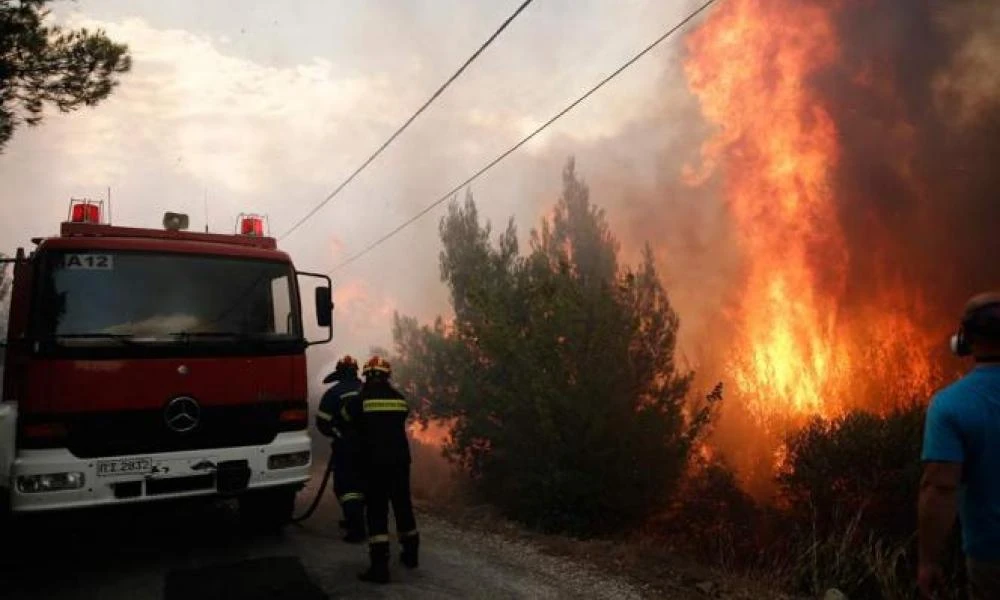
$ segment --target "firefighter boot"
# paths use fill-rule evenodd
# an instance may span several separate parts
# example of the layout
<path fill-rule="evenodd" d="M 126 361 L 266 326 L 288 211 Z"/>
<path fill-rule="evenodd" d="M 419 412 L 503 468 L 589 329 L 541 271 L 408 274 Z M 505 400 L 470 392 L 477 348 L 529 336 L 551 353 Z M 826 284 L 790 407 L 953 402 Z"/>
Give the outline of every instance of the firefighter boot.
<path fill-rule="evenodd" d="M 344 542 L 355 544 L 364 542 L 367 538 L 364 520 L 364 505 L 362 501 L 352 501 L 345 503 L 344 510 L 346 518 L 346 535 L 342 538 Z"/>
<path fill-rule="evenodd" d="M 365 582 L 381 584 L 385 584 L 389 582 L 389 560 L 390 550 L 388 542 L 379 542 L 370 544 L 370 566 L 368 570 L 358 575 L 358 579 Z"/>
<path fill-rule="evenodd" d="M 402 551 L 400 557 L 402 564 L 409 569 L 416 569 L 419 565 L 419 550 L 420 540 L 419 533 L 415 532 L 404 537 L 400 540 L 402 547 Z"/>

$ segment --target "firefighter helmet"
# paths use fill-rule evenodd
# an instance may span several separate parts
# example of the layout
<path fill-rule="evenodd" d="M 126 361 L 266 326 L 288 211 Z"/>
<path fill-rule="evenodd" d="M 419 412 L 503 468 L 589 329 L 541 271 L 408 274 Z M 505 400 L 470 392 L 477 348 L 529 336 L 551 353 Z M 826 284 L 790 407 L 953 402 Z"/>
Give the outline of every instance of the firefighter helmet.
<path fill-rule="evenodd" d="M 346 355 L 338 360 L 335 365 L 333 370 L 323 379 L 323 384 L 328 384 L 333 383 L 343 378 L 345 372 L 351 372 L 356 375 L 359 368 L 357 361 L 351 355 Z"/>
<path fill-rule="evenodd" d="M 382 374 L 386 377 L 391 376 L 391 366 L 389 362 L 377 355 L 373 355 L 365 364 L 363 373 L 366 377 L 373 374 Z"/>
<path fill-rule="evenodd" d="M 336 364 L 335 370 L 337 371 L 350 370 L 357 371 L 359 367 L 358 362 L 352 356 L 348 354 L 341 358 Z"/>

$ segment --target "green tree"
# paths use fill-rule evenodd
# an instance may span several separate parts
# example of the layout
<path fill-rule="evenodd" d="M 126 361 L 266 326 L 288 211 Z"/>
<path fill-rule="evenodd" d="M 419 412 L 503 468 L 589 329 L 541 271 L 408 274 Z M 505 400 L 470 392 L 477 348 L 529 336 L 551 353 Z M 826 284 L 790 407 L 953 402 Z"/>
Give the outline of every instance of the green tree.
<path fill-rule="evenodd" d="M 563 173 L 563 192 L 552 217 L 531 233 L 529 254 L 521 256 L 513 221 L 494 239 L 490 223 L 482 225 L 471 194 L 462 206 L 453 203 L 441 224 L 441 276 L 450 289 L 454 320 L 421 327 L 415 319 L 397 316 L 394 330 L 398 379 L 419 404 L 423 418 L 446 419 L 454 425 L 445 453 L 468 470 L 483 493 L 511 515 L 539 528 L 591 533 L 633 525 L 661 506 L 686 464 L 689 450 L 707 421 L 709 405 L 692 408 L 686 401 L 692 375 L 679 370 L 673 358 L 679 321 L 660 282 L 648 247 L 637 269 L 618 266 L 618 246 L 601 211 L 590 202 L 588 188 L 577 176 L 571 160 Z"/>
<path fill-rule="evenodd" d="M 8 320 L 12 279 L 12 269 L 10 263 L 0 263 L 0 341 L 5 341 L 7 336 Z M 0 259 L 5 259 L 6 255 L 0 251 Z"/>
<path fill-rule="evenodd" d="M 24 123 L 33 126 L 41 122 L 45 105 L 51 105 L 63 112 L 69 112 L 83 105 L 92 106 L 105 99 L 117 84 L 117 76 L 128 71 L 132 65 L 127 46 L 113 42 L 101 31 L 91 32 L 85 29 L 67 31 L 46 21 L 49 13 L 45 8 L 49 0 L 0 0 L 0 151 L 5 146 L 18 126 Z"/>

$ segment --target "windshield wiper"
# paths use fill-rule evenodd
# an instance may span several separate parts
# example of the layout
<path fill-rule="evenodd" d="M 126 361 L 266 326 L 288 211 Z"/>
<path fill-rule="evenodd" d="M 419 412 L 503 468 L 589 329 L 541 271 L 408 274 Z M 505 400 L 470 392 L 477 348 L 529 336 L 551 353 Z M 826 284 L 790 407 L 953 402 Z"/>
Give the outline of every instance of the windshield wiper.
<path fill-rule="evenodd" d="M 51 336 L 56 340 L 64 339 L 79 340 L 112 340 L 124 344 L 131 344 L 135 343 L 134 336 L 130 334 L 116 334 L 96 332 L 94 333 L 60 334 Z"/>
<path fill-rule="evenodd" d="M 241 340 L 256 339 L 260 335 L 244 332 L 172 332 L 167 335 L 186 341 L 202 338 L 231 338 Z"/>
<path fill-rule="evenodd" d="M 179 332 L 172 332 L 167 335 L 178 337 L 191 337 L 195 338 L 200 337 L 237 337 L 249 335 L 243 332 L 215 331 L 209 332 L 194 332 L 183 331 Z"/>

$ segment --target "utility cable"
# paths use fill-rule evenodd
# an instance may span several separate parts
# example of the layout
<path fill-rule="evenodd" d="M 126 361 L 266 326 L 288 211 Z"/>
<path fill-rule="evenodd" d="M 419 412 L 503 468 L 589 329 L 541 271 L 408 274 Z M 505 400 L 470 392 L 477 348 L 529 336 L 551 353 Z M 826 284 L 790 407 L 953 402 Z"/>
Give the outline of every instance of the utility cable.
<path fill-rule="evenodd" d="M 289 229 L 277 239 L 282 240 L 291 234 L 307 221 L 336 196 L 359 174 L 369 165 L 421 114 L 456 80 L 509 25 L 520 13 L 530 5 L 533 0 L 525 0 L 481 46 L 472 54 L 450 78 L 411 116 L 370 156 L 327 196 Z"/>
<path fill-rule="evenodd" d="M 642 50 L 574 101 L 532 132 L 436 200 L 407 220 L 334 267 L 330 274 L 340 270 L 361 258 L 382 244 L 444 202 L 453 197 L 463 188 L 470 184 L 542 132 L 640 59 L 687 24 L 717 1 L 708 0 L 705 3 Z"/>

